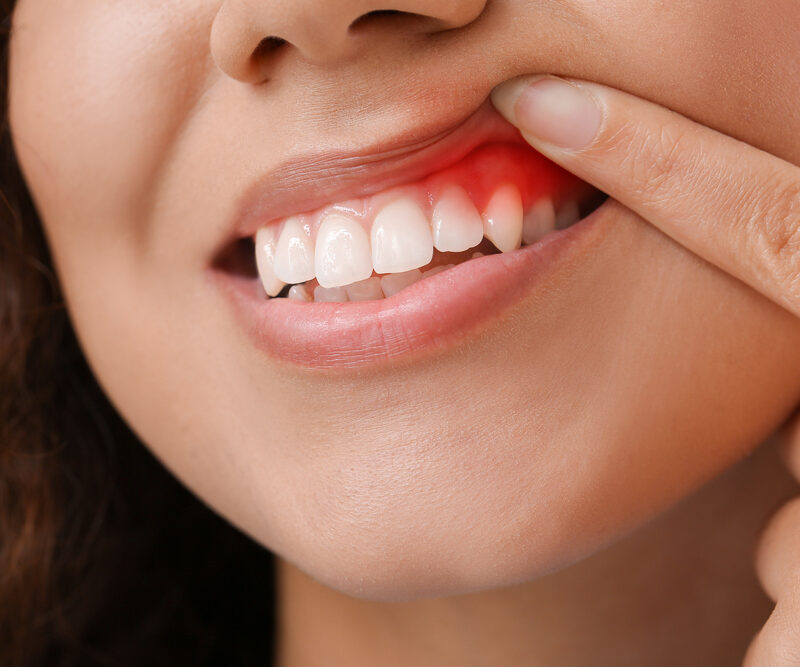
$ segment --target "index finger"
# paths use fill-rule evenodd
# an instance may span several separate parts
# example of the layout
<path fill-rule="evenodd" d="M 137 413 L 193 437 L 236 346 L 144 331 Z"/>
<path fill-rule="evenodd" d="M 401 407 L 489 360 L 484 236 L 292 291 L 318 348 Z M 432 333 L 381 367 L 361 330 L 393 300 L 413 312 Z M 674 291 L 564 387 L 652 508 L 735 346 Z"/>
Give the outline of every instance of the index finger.
<path fill-rule="evenodd" d="M 571 172 L 612 196 L 693 252 L 745 282 L 800 317 L 800 169 L 786 161 L 695 122 L 679 114 L 629 94 L 593 83 L 536 76 L 513 80 L 498 87 L 491 95 L 497 109 L 519 128 L 528 143 Z"/>

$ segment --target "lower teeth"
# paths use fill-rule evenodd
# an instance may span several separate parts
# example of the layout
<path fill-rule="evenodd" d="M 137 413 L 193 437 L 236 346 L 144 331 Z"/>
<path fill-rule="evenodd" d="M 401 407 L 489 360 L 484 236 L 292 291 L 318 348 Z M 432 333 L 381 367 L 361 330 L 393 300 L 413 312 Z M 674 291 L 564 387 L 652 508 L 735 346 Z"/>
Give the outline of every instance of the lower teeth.
<path fill-rule="evenodd" d="M 437 265 L 425 271 L 414 269 L 403 273 L 389 274 L 381 276 L 375 275 L 365 280 L 342 287 L 326 288 L 319 285 L 315 281 L 289 286 L 284 290 L 286 298 L 297 301 L 312 302 L 354 302 L 380 300 L 392 296 L 422 279 L 430 277 L 455 266 L 455 264 Z"/>

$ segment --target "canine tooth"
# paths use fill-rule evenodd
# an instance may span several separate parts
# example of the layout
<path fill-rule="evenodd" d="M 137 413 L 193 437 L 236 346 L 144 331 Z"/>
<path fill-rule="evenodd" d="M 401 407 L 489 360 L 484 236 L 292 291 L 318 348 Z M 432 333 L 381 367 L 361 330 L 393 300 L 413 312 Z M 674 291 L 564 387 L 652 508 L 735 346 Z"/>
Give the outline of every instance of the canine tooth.
<path fill-rule="evenodd" d="M 256 262 L 259 276 L 265 291 L 271 298 L 280 293 L 286 284 L 275 275 L 274 266 L 275 250 L 276 246 L 275 231 L 274 227 L 262 227 L 256 232 L 255 243 Z"/>
<path fill-rule="evenodd" d="M 548 196 L 537 201 L 531 208 L 525 216 L 523 222 L 523 233 L 522 240 L 524 244 L 528 245 L 536 242 L 555 229 L 556 215 L 552 200 Z"/>
<path fill-rule="evenodd" d="M 385 298 L 382 291 L 380 278 L 376 276 L 346 286 L 345 288 L 349 301 L 365 301 Z"/>
<path fill-rule="evenodd" d="M 422 273 L 417 269 L 413 269 L 408 271 L 399 273 L 393 273 L 382 276 L 380 280 L 382 289 L 385 296 L 389 297 L 413 284 L 422 278 Z"/>
<path fill-rule="evenodd" d="M 434 207 L 432 216 L 433 240 L 435 248 L 443 252 L 461 252 L 480 244 L 483 238 L 483 225 L 481 217 L 466 191 L 459 186 L 451 186 L 444 191 Z"/>
<path fill-rule="evenodd" d="M 303 301 L 307 302 L 312 301 L 312 298 L 304 284 L 297 284 L 299 285 L 294 285 L 289 289 L 288 294 L 288 299 Z"/>
<path fill-rule="evenodd" d="M 579 221 L 581 218 L 579 207 L 576 201 L 572 200 L 568 200 L 561 205 L 557 214 L 555 223 L 556 229 L 564 229 Z"/>
<path fill-rule="evenodd" d="M 303 227 L 299 218 L 293 217 L 286 220 L 278 241 L 275 253 L 274 269 L 277 276 L 287 284 L 301 283 L 314 278 L 314 250 L 313 243 Z"/>
<path fill-rule="evenodd" d="M 347 293 L 344 287 L 337 287 L 327 288 L 319 285 L 314 288 L 314 302 L 344 302 L 348 301 Z"/>
<path fill-rule="evenodd" d="M 439 273 L 456 265 L 453 264 L 446 265 L 440 265 L 430 269 L 422 273 L 422 277 L 425 278 L 435 275 Z"/>
<path fill-rule="evenodd" d="M 339 287 L 368 278 L 372 273 L 372 265 L 369 239 L 364 228 L 359 222 L 337 212 L 325 218 L 319 228 L 316 245 L 315 264 L 316 277 L 319 284 L 327 288 Z"/>
<path fill-rule="evenodd" d="M 511 184 L 506 184 L 497 189 L 490 199 L 484 212 L 483 217 L 484 235 L 502 252 L 506 252 L 516 249 L 522 244 L 523 210 L 520 192 L 517 187 Z"/>
<path fill-rule="evenodd" d="M 403 272 L 426 265 L 431 261 L 433 253 L 433 241 L 428 220 L 419 206 L 410 198 L 400 198 L 385 206 L 376 216 L 371 229 L 372 253 L 372 263 L 377 273 L 396 273 Z"/>

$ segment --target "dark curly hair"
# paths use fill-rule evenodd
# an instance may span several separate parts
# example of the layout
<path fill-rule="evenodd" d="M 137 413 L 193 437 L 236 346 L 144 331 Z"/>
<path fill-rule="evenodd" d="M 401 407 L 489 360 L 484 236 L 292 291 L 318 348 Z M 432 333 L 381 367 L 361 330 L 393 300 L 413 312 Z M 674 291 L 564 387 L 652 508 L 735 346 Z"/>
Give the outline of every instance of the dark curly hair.
<path fill-rule="evenodd" d="M 89 371 L 69 322 L 40 224 L 15 158 L 6 113 L 0 135 L 0 665 L 264 665 L 272 654 L 274 618 L 273 557 L 210 511 L 178 483 L 137 440 L 110 405 Z M 0 93 L 7 109 L 8 49 L 14 0 L 0 0 L 2 15 Z"/>

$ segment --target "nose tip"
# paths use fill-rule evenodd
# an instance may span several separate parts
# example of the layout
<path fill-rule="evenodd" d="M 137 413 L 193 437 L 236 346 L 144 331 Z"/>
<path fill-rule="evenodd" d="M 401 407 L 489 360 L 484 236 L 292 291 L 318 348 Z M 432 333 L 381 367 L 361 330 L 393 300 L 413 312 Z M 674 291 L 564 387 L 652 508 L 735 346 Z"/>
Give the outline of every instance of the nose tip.
<path fill-rule="evenodd" d="M 362 54 L 365 49 L 378 47 L 380 34 L 385 35 L 388 30 L 423 33 L 430 33 L 458 28 L 471 23 L 483 13 L 487 0 L 387 0 L 383 3 L 373 0 L 246 0 L 225 0 L 213 22 L 210 47 L 213 58 L 219 68 L 230 77 L 246 83 L 259 83 L 269 78 L 270 65 L 277 59 L 280 52 L 293 49 L 307 62 L 317 65 L 333 65 Z"/>

